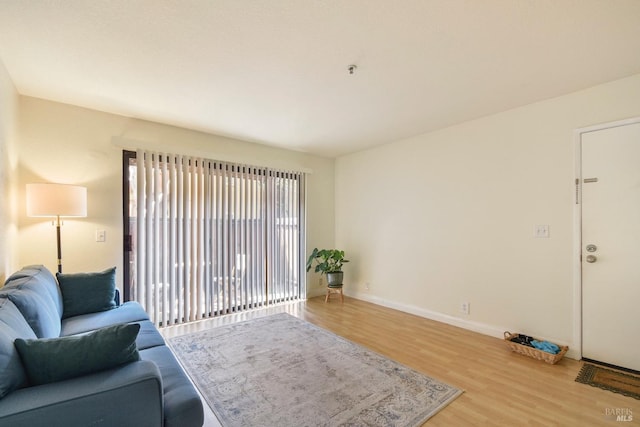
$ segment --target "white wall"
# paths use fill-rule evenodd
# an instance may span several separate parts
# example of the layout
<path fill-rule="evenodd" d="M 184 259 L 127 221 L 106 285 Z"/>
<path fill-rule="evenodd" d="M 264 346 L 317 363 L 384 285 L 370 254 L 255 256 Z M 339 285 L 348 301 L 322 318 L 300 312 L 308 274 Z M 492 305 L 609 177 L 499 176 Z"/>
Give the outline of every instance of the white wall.
<path fill-rule="evenodd" d="M 19 212 L 20 216 L 19 259 L 21 265 L 41 263 L 56 272 L 55 228 L 44 219 L 26 217 L 24 195 L 26 183 L 35 182 L 55 182 L 88 186 L 88 218 L 66 219 L 62 229 L 63 271 L 69 272 L 102 270 L 114 265 L 118 267 L 118 283 L 122 282 L 122 147 L 135 150 L 138 146 L 169 152 L 190 154 L 211 158 L 309 172 L 307 183 L 308 195 L 308 245 L 333 245 L 334 177 L 334 160 L 245 142 L 161 124 L 124 117 L 29 97 L 20 97 L 19 143 Z M 106 243 L 95 243 L 96 229 L 106 230 Z M 309 286 L 309 295 L 321 294 L 321 289 L 316 286 Z"/>
<path fill-rule="evenodd" d="M 336 162 L 336 246 L 345 250 L 352 261 L 346 268 L 345 292 L 357 297 L 499 336 L 505 330 L 517 331 L 571 345 L 578 340 L 574 335 L 574 259 L 573 241 L 574 195 L 574 129 L 640 115 L 640 74 L 590 89 L 526 106 L 340 158 Z M 533 238 L 535 224 L 550 224 L 550 239 Z M 470 301 L 470 315 L 461 314 L 459 308 L 463 301 Z"/>
<path fill-rule="evenodd" d="M 18 95 L 13 83 L 2 62 L 0 60 L 0 287 L 4 281 L 16 268 L 18 261 L 16 246 L 17 226 L 17 211 L 16 207 L 17 191 L 17 166 L 16 131 L 18 116 Z"/>

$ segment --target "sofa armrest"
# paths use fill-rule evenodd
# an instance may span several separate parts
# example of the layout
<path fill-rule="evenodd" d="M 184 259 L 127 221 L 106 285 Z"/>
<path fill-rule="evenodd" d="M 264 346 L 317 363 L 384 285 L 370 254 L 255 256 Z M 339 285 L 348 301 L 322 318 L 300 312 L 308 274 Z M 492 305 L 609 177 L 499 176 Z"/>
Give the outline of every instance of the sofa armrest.
<path fill-rule="evenodd" d="M 161 426 L 163 422 L 163 388 L 161 376 L 157 366 L 151 361 L 138 361 L 120 367 L 60 382 L 24 388 L 14 391 L 0 400 L 0 425 L 39 427 L 104 425 L 123 426 Z"/>

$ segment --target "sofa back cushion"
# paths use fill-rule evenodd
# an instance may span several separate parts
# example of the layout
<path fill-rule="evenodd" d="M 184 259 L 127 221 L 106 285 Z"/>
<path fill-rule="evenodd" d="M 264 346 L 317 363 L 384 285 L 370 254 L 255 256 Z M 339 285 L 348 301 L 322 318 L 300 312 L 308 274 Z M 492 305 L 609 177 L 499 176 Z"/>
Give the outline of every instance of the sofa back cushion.
<path fill-rule="evenodd" d="M 34 286 L 37 286 L 48 293 L 58 313 L 58 317 L 62 317 L 63 311 L 63 301 L 61 291 L 55 278 L 51 272 L 47 268 L 42 265 L 32 265 L 21 268 L 22 269 L 12 274 L 5 282 L 5 287 L 9 288 L 18 283 L 28 281 Z"/>
<path fill-rule="evenodd" d="M 0 399 L 12 391 L 27 385 L 27 375 L 15 346 L 14 342 L 17 338 L 26 339 L 35 339 L 36 335 L 31 328 L 15 305 L 8 298 L 0 298 Z"/>
<path fill-rule="evenodd" d="M 51 338 L 60 336 L 61 326 L 61 322 L 49 299 L 40 293 L 29 288 L 22 288 L 18 289 L 4 289 L 0 290 L 0 296 L 9 299 L 18 308 L 38 338 Z"/>
<path fill-rule="evenodd" d="M 5 297 L 11 300 L 20 311 L 38 338 L 49 338 L 58 337 L 61 331 L 62 299 L 56 280 L 46 268 L 41 266 L 31 266 L 23 269 L 13 275 L 5 282 L 5 286 L 0 291 L 0 297 Z"/>

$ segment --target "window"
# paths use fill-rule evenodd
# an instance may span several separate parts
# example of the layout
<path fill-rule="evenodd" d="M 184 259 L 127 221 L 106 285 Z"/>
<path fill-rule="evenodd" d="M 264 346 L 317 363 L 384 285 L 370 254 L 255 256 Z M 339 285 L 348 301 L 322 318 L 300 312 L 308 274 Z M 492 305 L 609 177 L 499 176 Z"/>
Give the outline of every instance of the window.
<path fill-rule="evenodd" d="M 162 153 L 138 151 L 124 153 L 125 274 L 125 298 L 140 301 L 157 325 L 170 325 L 263 306 L 279 302 L 304 298 L 305 284 L 304 258 L 304 174 Z"/>

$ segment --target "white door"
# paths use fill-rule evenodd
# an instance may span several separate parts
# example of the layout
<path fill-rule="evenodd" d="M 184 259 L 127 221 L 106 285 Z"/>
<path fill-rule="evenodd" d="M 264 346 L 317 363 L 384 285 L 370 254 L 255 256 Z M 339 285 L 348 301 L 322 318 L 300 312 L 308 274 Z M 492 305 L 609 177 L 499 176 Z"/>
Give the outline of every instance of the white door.
<path fill-rule="evenodd" d="M 582 209 L 582 356 L 586 358 L 640 371 L 640 122 L 619 126 L 588 132 L 581 134 Z"/>

